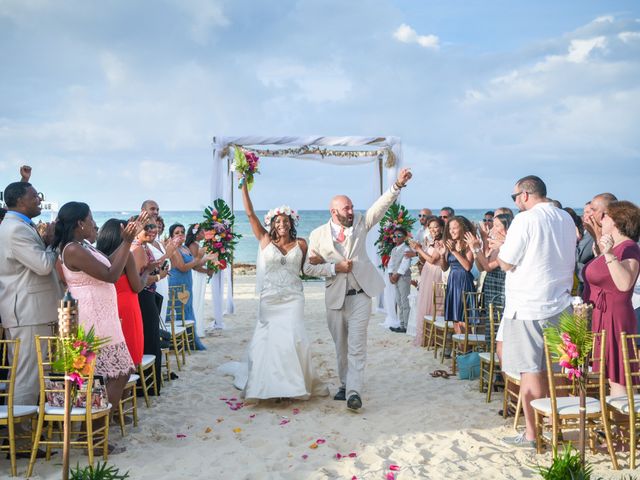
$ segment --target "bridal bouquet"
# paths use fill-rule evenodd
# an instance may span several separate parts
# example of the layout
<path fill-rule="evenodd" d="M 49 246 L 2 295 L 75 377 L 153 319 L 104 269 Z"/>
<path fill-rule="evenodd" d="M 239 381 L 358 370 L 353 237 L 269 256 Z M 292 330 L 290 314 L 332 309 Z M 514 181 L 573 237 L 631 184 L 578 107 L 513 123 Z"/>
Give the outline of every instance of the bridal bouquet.
<path fill-rule="evenodd" d="M 235 150 L 234 161 L 231 166 L 231 170 L 237 172 L 241 177 L 237 188 L 241 188 L 246 181 L 247 189 L 251 191 L 254 181 L 254 175 L 259 173 L 258 167 L 259 165 L 259 158 L 255 153 L 236 147 Z"/>
<path fill-rule="evenodd" d="M 387 268 L 391 251 L 395 246 L 393 235 L 396 228 L 401 228 L 407 231 L 410 236 L 415 220 L 404 206 L 394 203 L 389 208 L 380 222 L 379 229 L 379 236 L 375 243 L 377 247 L 377 253 L 381 260 L 380 266 L 383 270 Z"/>
<path fill-rule="evenodd" d="M 224 270 L 233 259 L 233 253 L 238 240 L 242 236 L 234 231 L 235 216 L 226 202 L 220 198 L 214 201 L 213 207 L 209 206 L 205 209 L 203 214 L 205 221 L 201 222 L 200 226 L 204 231 L 204 246 L 207 253 L 214 253 L 218 254 L 218 262 L 209 261 L 207 267 L 212 269 L 214 273 Z"/>
<path fill-rule="evenodd" d="M 56 356 L 52 365 L 54 371 L 64 373 L 77 388 L 81 388 L 84 382 L 83 376 L 89 375 L 93 369 L 94 361 L 98 352 L 103 345 L 108 342 L 108 339 L 100 338 L 96 336 L 93 327 L 86 333 L 82 325 L 78 325 L 77 335 L 58 339 L 58 345 L 56 351 Z"/>

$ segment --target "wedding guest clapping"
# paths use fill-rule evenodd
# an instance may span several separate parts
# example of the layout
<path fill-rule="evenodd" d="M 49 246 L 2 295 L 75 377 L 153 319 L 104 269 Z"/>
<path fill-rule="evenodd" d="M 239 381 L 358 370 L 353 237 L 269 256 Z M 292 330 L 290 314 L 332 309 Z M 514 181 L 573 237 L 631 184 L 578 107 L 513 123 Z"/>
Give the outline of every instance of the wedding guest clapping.
<path fill-rule="evenodd" d="M 193 308 L 193 288 L 192 269 L 203 266 L 209 261 L 218 259 L 216 254 L 208 254 L 200 258 L 194 258 L 190 250 L 184 245 L 186 232 L 184 226 L 176 223 L 170 226 L 169 231 L 170 237 L 175 240 L 177 247 L 171 258 L 172 263 L 172 267 L 170 271 L 169 286 L 179 286 L 183 285 L 189 293 L 189 298 L 184 307 L 184 320 L 193 320 L 197 322 Z M 206 350 L 196 333 L 196 346 L 197 350 Z M 167 312 L 170 315 L 175 312 Z"/>
<path fill-rule="evenodd" d="M 438 217 L 432 216 L 426 220 L 426 224 L 429 230 L 431 240 L 425 247 L 419 242 L 410 242 L 410 245 L 424 262 L 419 282 L 419 289 L 416 307 L 416 335 L 414 344 L 423 346 L 424 334 L 424 317 L 433 313 L 433 284 L 438 283 L 443 281 L 443 272 L 440 266 L 440 256 L 435 247 L 435 242 L 442 241 L 444 226 L 444 221 Z M 442 315 L 443 311 L 437 314 Z"/>
<path fill-rule="evenodd" d="M 71 295 L 78 300 L 79 323 L 86 329 L 94 328 L 96 336 L 108 339 L 108 343 L 101 348 L 96 360 L 95 371 L 106 379 L 106 386 L 109 402 L 113 405 L 117 405 L 121 397 L 123 389 L 134 366 L 125 341 L 118 313 L 117 296 L 114 284 L 120 278 L 129 255 L 129 248 L 140 226 L 137 222 L 129 222 L 121 231 L 122 242 L 109 258 L 91 246 L 86 240 L 95 236 L 95 223 L 88 205 L 80 202 L 69 202 L 61 207 L 55 225 L 55 238 L 52 246 L 60 251 L 62 267 Z"/>
<path fill-rule="evenodd" d="M 591 261 L 584 268 L 585 285 L 583 298 L 594 305 L 592 327 L 595 333 L 606 329 L 605 364 L 612 397 L 626 396 L 626 385 L 622 355 L 622 345 L 620 339 L 621 332 L 632 334 L 637 333 L 636 319 L 631 299 L 640 269 L 640 248 L 637 243 L 640 237 L 640 209 L 629 201 L 614 201 L 609 204 L 603 215 L 601 222 L 601 235 L 599 244 L 602 254 Z"/>
<path fill-rule="evenodd" d="M 464 319 L 463 293 L 468 292 L 474 292 L 475 288 L 471 271 L 473 264 L 473 254 L 464 241 L 464 237 L 467 232 L 473 231 L 473 226 L 469 220 L 461 215 L 449 218 L 445 228 L 444 243 L 438 242 L 438 252 L 441 256 L 440 265 L 443 271 L 450 269 L 445 300 L 445 319 L 454 322 L 454 328 L 457 333 L 461 332 Z"/>
<path fill-rule="evenodd" d="M 193 300 L 192 302 L 194 314 L 194 318 L 196 322 L 195 327 L 196 334 L 200 337 L 205 336 L 205 320 L 204 316 L 205 310 L 205 296 L 206 286 L 213 272 L 213 268 L 207 268 L 207 263 L 193 268 L 192 273 L 193 284 L 192 288 L 193 294 Z M 205 249 L 199 244 L 204 238 L 204 231 L 197 223 L 189 226 L 185 240 L 185 245 L 189 250 L 194 258 L 199 260 L 203 258 L 206 253 Z"/>

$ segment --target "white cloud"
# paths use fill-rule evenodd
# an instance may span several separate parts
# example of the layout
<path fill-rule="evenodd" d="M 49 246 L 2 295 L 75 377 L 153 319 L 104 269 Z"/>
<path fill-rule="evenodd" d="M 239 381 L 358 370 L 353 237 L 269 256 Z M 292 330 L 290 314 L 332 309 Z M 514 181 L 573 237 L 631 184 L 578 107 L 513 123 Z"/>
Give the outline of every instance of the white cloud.
<path fill-rule="evenodd" d="M 191 22 L 190 33 L 193 40 L 197 43 L 202 44 L 206 44 L 209 39 L 211 31 L 216 27 L 225 27 L 229 25 L 230 21 L 224 12 L 221 2 L 214 0 L 192 0 L 188 1 L 178 0 L 174 0 L 174 5 L 187 13 L 191 18 Z"/>
<path fill-rule="evenodd" d="M 434 49 L 439 49 L 439 38 L 434 35 L 418 35 L 416 31 L 410 26 L 406 24 L 401 24 L 392 35 L 397 40 L 403 43 L 416 43 L 425 48 Z"/>
<path fill-rule="evenodd" d="M 141 185 L 146 188 L 154 188 L 170 185 L 187 185 L 189 180 L 188 175 L 189 170 L 185 168 L 185 166 L 178 163 L 172 163 L 147 159 L 140 161 L 138 168 L 138 179 Z"/>
<path fill-rule="evenodd" d="M 636 32 L 626 31 L 618 34 L 618 38 L 623 42 L 625 43 L 629 43 L 636 42 L 640 40 L 640 32 Z"/>
<path fill-rule="evenodd" d="M 295 87 L 285 95 L 290 99 L 307 101 L 313 103 L 338 102 L 347 98 L 352 89 L 352 82 L 340 66 L 334 63 L 322 64 L 306 64 L 283 59 L 273 59 L 265 60 L 257 70 L 259 79 L 265 86 L 274 88 L 282 92 Z"/>
<path fill-rule="evenodd" d="M 101 55 L 100 62 L 106 77 L 110 85 L 115 86 L 123 84 L 126 79 L 126 69 L 124 64 L 113 52 L 105 52 Z"/>
<path fill-rule="evenodd" d="M 600 36 L 589 39 L 575 39 L 570 42 L 568 53 L 566 57 L 569 62 L 580 63 L 587 61 L 589 56 L 593 50 L 597 49 L 604 50 L 607 44 L 605 36 Z"/>

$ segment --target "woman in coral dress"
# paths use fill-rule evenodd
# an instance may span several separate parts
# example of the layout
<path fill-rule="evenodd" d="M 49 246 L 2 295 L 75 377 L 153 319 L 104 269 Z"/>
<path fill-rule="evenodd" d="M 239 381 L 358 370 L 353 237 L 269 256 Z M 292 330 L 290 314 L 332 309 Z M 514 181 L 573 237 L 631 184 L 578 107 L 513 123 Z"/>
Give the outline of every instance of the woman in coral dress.
<path fill-rule="evenodd" d="M 626 392 L 620 333 L 637 334 L 637 323 L 631 299 L 640 268 L 640 248 L 637 243 L 640 236 L 640 209 L 630 201 L 611 202 L 602 221 L 602 236 L 599 243 L 602 254 L 587 263 L 583 271 L 585 281 L 583 298 L 594 305 L 592 324 L 592 331 L 597 332 L 606 331 L 605 361 L 607 378 L 610 384 L 612 396 L 625 396 Z M 633 364 L 635 371 L 638 364 Z"/>

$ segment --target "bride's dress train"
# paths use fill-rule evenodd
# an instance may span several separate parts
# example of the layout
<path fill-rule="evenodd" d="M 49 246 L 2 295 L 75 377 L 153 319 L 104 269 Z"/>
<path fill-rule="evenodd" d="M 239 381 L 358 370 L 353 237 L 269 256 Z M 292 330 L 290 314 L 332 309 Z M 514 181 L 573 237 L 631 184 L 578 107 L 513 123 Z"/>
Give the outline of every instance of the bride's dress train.
<path fill-rule="evenodd" d="M 297 245 L 286 254 L 282 254 L 276 246 L 270 242 L 261 253 L 264 264 L 264 276 L 260 296 L 257 324 L 248 351 L 246 362 L 230 362 L 218 368 L 221 373 L 233 375 L 236 388 L 242 389 L 246 400 L 254 400 L 274 398 L 288 398 L 307 399 L 311 396 L 321 396 L 328 395 L 328 388 L 319 379 L 312 364 L 311 354 L 304 324 L 304 298 L 302 282 L 298 276 L 304 252 Z"/>

